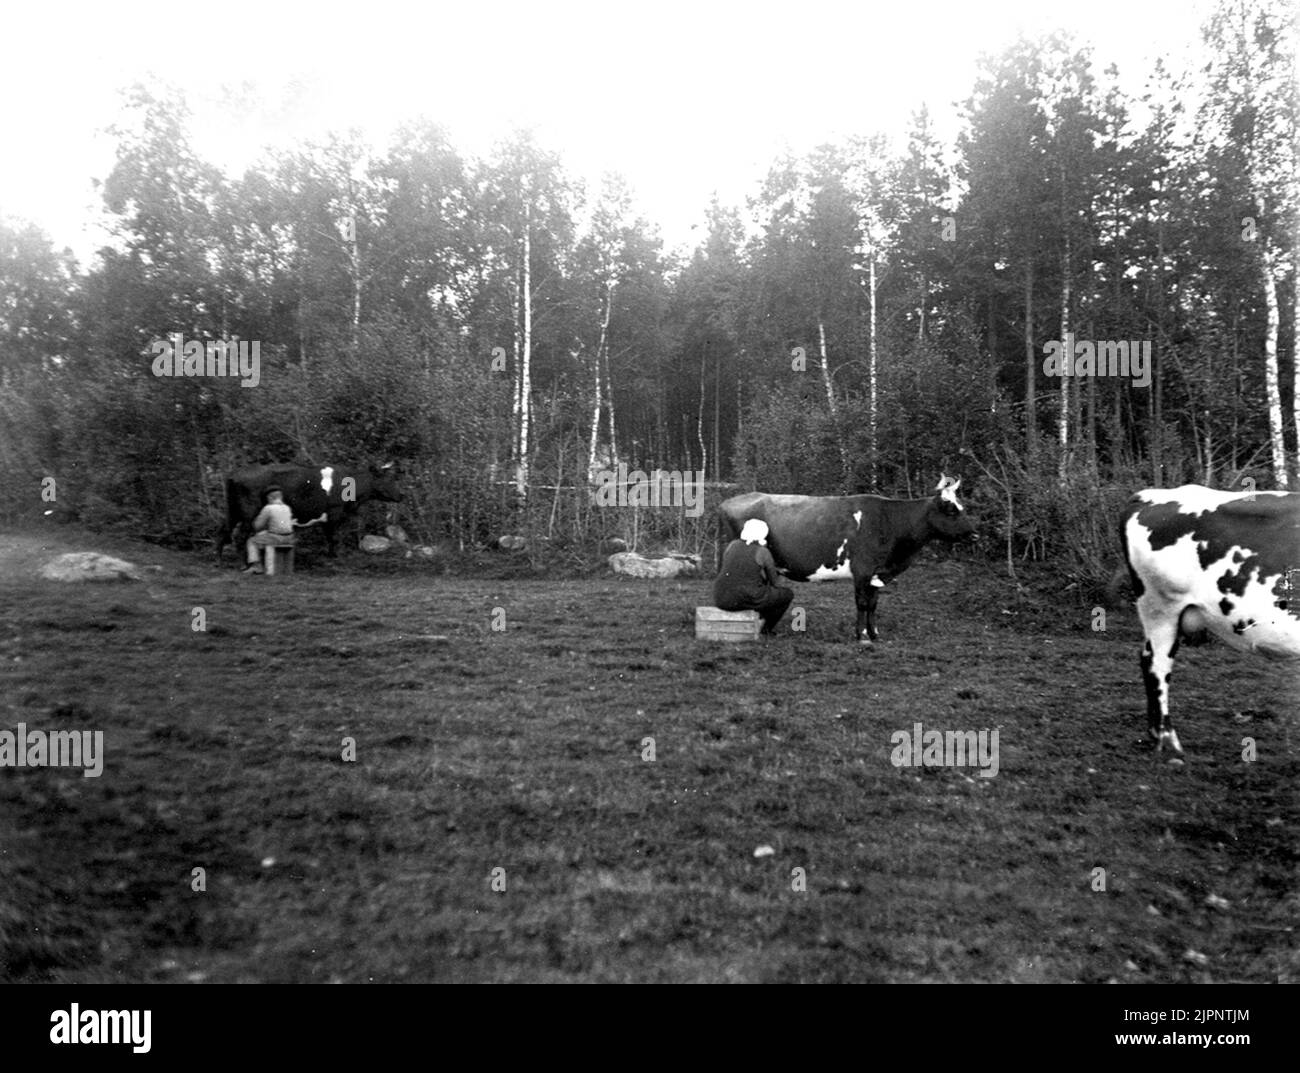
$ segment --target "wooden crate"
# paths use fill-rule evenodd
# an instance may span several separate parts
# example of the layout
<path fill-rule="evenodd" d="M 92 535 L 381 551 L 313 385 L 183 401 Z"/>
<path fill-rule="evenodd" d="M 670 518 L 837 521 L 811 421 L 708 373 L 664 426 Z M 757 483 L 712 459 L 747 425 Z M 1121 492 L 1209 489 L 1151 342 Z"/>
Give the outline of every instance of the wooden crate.
<path fill-rule="evenodd" d="M 760 615 L 755 611 L 730 612 L 721 610 L 715 607 L 704 606 L 696 608 L 695 633 L 697 639 L 738 643 L 759 639 L 762 622 Z"/>
<path fill-rule="evenodd" d="M 272 576 L 280 574 L 292 574 L 294 567 L 294 545 L 264 545 L 264 571 L 267 576 Z"/>

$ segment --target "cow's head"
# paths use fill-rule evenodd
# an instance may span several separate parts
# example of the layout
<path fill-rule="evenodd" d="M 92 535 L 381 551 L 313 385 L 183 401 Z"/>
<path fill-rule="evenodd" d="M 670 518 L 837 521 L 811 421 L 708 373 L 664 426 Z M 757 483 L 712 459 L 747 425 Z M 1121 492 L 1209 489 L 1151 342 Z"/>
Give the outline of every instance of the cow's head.
<path fill-rule="evenodd" d="M 956 495 L 962 479 L 953 480 L 942 474 L 936 489 L 936 493 L 927 510 L 926 519 L 938 538 L 951 542 L 976 539 L 976 528 Z"/>
<path fill-rule="evenodd" d="M 394 465 L 390 462 L 381 467 L 370 466 L 372 498 L 394 503 L 401 503 L 403 498 L 394 475 Z"/>

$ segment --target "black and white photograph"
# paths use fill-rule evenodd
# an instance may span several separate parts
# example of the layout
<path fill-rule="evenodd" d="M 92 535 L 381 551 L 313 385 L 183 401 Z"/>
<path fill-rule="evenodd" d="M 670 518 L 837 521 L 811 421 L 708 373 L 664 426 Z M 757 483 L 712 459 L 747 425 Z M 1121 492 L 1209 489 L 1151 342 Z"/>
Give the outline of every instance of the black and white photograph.
<path fill-rule="evenodd" d="M 1088 1029 L 1112 1050 L 1250 1048 L 1252 989 L 1212 1001 L 1194 986 L 1300 982 L 1300 94 L 1295 0 L 861 3 L 435 3 L 182 5 L 131 1 L 96 6 L 19 4 L 5 13 L 0 168 L 0 983 L 64 988 L 28 1029 L 55 1050 L 149 1052 L 152 1020 L 99 985 L 174 985 L 129 994 L 214 994 L 213 984 L 1131 984 Z"/>

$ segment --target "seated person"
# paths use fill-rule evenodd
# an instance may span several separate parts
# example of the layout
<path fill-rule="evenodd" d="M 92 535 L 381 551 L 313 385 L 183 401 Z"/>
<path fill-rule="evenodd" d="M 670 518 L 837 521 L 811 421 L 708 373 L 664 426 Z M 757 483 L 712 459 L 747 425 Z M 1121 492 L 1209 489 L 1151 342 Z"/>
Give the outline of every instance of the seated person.
<path fill-rule="evenodd" d="M 766 545 L 768 525 L 759 519 L 750 519 L 743 527 L 739 539 L 731 541 L 724 552 L 720 571 L 714 583 L 714 601 L 716 606 L 725 611 L 757 610 L 765 621 L 761 633 L 770 637 L 793 599 L 793 589 L 781 584 L 776 564 Z"/>
<path fill-rule="evenodd" d="M 252 522 L 254 532 L 246 542 L 246 556 L 248 564 L 244 573 L 263 573 L 259 560 L 261 548 L 268 545 L 292 546 L 295 542 L 294 528 L 306 528 L 320 520 L 302 524 L 295 521 L 289 506 L 283 502 L 282 490 L 277 486 L 270 486 L 266 492 L 267 503 Z"/>

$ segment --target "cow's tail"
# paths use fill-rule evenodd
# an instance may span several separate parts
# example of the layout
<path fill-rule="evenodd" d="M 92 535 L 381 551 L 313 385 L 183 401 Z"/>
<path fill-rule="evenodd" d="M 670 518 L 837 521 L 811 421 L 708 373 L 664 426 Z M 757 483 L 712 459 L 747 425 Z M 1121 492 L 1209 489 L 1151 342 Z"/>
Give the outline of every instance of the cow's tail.
<path fill-rule="evenodd" d="M 1121 562 L 1112 573 L 1105 591 L 1108 604 L 1112 607 L 1118 607 L 1135 600 L 1142 594 L 1142 585 L 1133 567 L 1128 540 L 1127 523 L 1132 511 L 1133 500 L 1129 504 L 1120 516 L 1118 528 L 1118 540 L 1121 552 Z"/>
<path fill-rule="evenodd" d="M 733 529 L 724 506 L 719 508 L 717 520 L 716 555 L 716 569 L 715 573 L 720 574 L 725 550 L 731 539 L 731 534 Z"/>
<path fill-rule="evenodd" d="M 1111 575 L 1105 589 L 1107 603 L 1112 607 L 1119 607 L 1131 602 L 1135 597 L 1136 593 L 1133 584 L 1133 577 L 1131 569 L 1126 562 L 1117 566 Z"/>
<path fill-rule="evenodd" d="M 225 544 L 232 541 L 232 535 L 240 522 L 239 509 L 239 493 L 235 482 L 228 478 L 225 483 L 226 499 L 226 516 L 219 529 L 216 538 L 215 556 L 219 563 Z"/>

